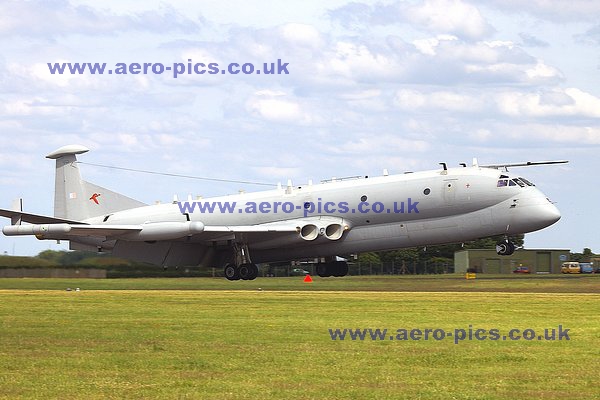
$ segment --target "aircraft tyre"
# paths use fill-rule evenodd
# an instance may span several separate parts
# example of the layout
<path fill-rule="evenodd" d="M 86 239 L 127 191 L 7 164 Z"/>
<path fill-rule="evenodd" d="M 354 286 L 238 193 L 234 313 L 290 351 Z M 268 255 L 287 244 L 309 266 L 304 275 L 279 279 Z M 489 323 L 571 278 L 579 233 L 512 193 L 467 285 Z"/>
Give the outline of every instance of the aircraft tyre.
<path fill-rule="evenodd" d="M 335 262 L 321 263 L 317 264 L 317 268 L 316 271 L 318 276 L 323 277 L 328 277 L 332 276 L 339 277 L 344 276 L 348 274 L 348 266 L 347 262 L 343 261 L 333 261 Z"/>
<path fill-rule="evenodd" d="M 506 256 L 511 255 L 513 254 L 515 250 L 515 244 L 508 240 L 503 240 L 505 241 L 498 242 L 496 245 L 496 250 L 498 255 Z"/>
<path fill-rule="evenodd" d="M 333 275 L 339 277 L 346 276 L 348 273 L 348 263 L 345 261 L 338 261 L 336 262 L 335 263 L 335 272 L 337 272 Z"/>
<path fill-rule="evenodd" d="M 318 263 L 316 267 L 316 271 L 318 276 L 321 277 L 329 277 L 333 274 L 331 274 L 331 270 L 329 266 L 329 263 Z"/>
<path fill-rule="evenodd" d="M 251 264 L 251 266 L 252 270 L 250 275 L 249 280 L 253 280 L 257 278 L 258 276 L 259 270 L 257 265 L 255 264 Z"/>
<path fill-rule="evenodd" d="M 258 275 L 258 268 L 256 264 L 251 263 L 248 263 L 240 265 L 239 270 L 240 278 L 244 280 L 255 280 Z"/>
<path fill-rule="evenodd" d="M 227 279 L 231 281 L 240 279 L 240 269 L 235 266 L 235 265 L 231 264 L 227 264 L 224 268 L 224 274 Z"/>

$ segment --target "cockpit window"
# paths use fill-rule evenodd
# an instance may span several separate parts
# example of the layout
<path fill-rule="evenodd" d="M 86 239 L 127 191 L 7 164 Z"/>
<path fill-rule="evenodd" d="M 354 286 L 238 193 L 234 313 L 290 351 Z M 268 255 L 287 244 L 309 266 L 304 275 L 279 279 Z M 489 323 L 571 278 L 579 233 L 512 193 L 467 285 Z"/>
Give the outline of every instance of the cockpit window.
<path fill-rule="evenodd" d="M 520 180 L 528 186 L 535 186 L 534 184 L 524 178 L 520 177 L 519 178 Z"/>
<path fill-rule="evenodd" d="M 497 182 L 497 187 L 514 187 L 518 185 L 519 187 L 534 186 L 531 182 L 525 179 L 520 177 L 518 178 L 511 178 L 505 175 L 500 175 L 499 179 Z"/>
<path fill-rule="evenodd" d="M 511 181 L 511 183 L 514 182 L 520 186 L 521 187 L 525 187 L 526 185 L 522 182 L 521 181 L 519 178 L 513 178 Z"/>

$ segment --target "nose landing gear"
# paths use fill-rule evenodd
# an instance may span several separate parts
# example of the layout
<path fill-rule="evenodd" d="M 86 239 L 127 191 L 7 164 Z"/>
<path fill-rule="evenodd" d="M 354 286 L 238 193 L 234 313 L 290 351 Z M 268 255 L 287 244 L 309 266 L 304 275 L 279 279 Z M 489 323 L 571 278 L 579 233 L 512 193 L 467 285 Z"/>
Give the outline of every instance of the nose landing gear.
<path fill-rule="evenodd" d="M 511 242 L 508 238 L 501 241 L 496 244 L 496 251 L 498 255 L 505 256 L 512 255 L 514 252 L 516 248 L 515 243 Z"/>

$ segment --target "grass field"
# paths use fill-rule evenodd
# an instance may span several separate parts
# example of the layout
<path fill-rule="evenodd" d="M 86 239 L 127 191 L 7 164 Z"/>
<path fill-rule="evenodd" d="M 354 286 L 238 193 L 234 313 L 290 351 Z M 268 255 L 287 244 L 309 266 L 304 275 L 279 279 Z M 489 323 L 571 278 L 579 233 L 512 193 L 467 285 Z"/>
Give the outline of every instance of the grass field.
<path fill-rule="evenodd" d="M 8 278 L 0 279 L 0 289 L 62 290 L 79 287 L 83 290 L 251 290 L 284 291 L 400 291 L 438 292 L 442 291 L 479 292 L 566 293 L 600 293 L 600 275 L 487 275 L 479 274 L 475 280 L 467 280 L 461 275 L 447 274 L 449 275 L 420 275 L 392 276 L 388 275 L 372 276 L 356 276 L 340 278 L 325 278 L 313 277 L 314 283 L 308 284 L 303 282 L 303 277 L 277 278 L 259 278 L 253 281 L 241 281 L 230 282 L 223 278 L 191 278 L 109 279 L 50 279 Z"/>
<path fill-rule="evenodd" d="M 277 398 L 356 399 L 369 398 L 510 399 L 525 398 L 576 399 L 600 397 L 598 374 L 600 367 L 600 276 L 465 280 L 448 277 L 351 277 L 339 279 L 317 279 L 311 284 L 302 283 L 302 277 L 258 279 L 252 282 L 230 282 L 220 279 L 65 280 L 40 279 L 0 280 L 0 398 L 101 398 L 262 399 Z M 470 324 L 473 328 L 498 329 L 505 335 L 511 328 L 532 328 L 538 332 L 561 325 L 569 330 L 570 341 L 467 341 L 454 344 L 454 340 L 331 340 L 328 328 L 386 328 L 394 335 L 399 328 L 469 329 Z M 82 287 L 80 292 L 66 292 L 65 287 Z"/>

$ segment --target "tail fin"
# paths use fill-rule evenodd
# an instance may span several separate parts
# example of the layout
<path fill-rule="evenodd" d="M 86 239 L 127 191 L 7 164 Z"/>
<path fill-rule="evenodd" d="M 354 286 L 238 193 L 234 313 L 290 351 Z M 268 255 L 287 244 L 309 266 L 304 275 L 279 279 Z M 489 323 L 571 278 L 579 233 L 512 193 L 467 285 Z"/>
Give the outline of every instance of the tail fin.
<path fill-rule="evenodd" d="M 56 161 L 54 217 L 59 218 L 80 221 L 93 217 L 133 208 L 144 206 L 146 204 L 85 181 L 81 177 L 76 155 L 85 153 L 89 151 L 86 147 L 78 145 L 70 145 L 59 148 L 45 157 Z"/>

